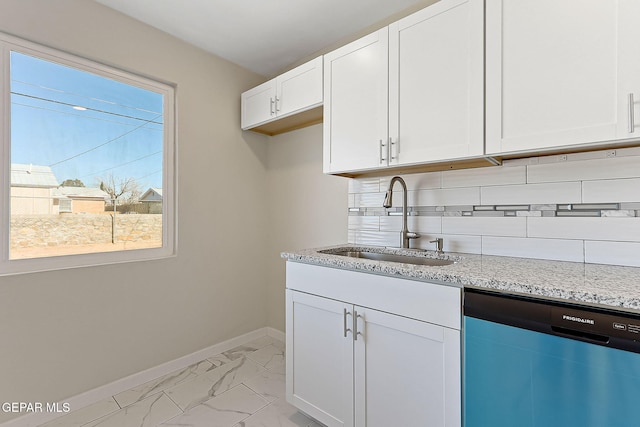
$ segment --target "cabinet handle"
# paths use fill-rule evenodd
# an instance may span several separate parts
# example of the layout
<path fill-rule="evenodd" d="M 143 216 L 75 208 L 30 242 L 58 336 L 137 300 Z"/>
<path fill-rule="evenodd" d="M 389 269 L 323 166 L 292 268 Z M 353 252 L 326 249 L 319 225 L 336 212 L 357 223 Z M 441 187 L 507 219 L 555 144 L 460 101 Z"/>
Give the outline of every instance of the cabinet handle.
<path fill-rule="evenodd" d="M 629 93 L 628 96 L 628 108 L 629 116 L 628 120 L 629 128 L 629 133 L 634 133 L 635 129 L 634 118 L 634 108 L 635 106 L 634 97 L 633 93 Z"/>
<path fill-rule="evenodd" d="M 358 341 L 357 340 L 359 335 L 363 336 L 363 334 L 357 330 L 358 323 L 357 323 L 359 318 L 363 318 L 358 312 L 354 310 L 353 321 L 353 330 L 354 340 Z"/>
<path fill-rule="evenodd" d="M 274 107 L 274 102 L 275 104 L 274 98 L 270 98 L 270 114 L 273 115 L 275 114 Z"/>
<path fill-rule="evenodd" d="M 389 155 L 391 160 L 396 160 L 398 156 L 399 152 L 399 139 L 398 137 L 394 143 L 393 138 L 389 137 L 389 142 L 390 146 L 389 151 Z M 395 145 L 395 151 L 396 155 L 394 157 L 393 153 L 394 153 L 393 149 Z"/>
<path fill-rule="evenodd" d="M 275 100 L 275 108 L 276 112 L 280 111 L 280 109 L 278 105 L 278 104 L 280 100 L 276 95 Z"/>
<path fill-rule="evenodd" d="M 384 157 L 383 156 L 383 147 L 387 146 L 384 144 L 382 139 L 380 139 L 379 142 L 379 152 L 380 162 L 381 164 L 385 162 L 388 159 Z"/>
<path fill-rule="evenodd" d="M 343 309 L 343 329 L 345 339 L 347 336 L 347 332 L 352 332 L 352 330 L 348 328 L 347 327 L 347 315 L 351 315 L 351 313 L 346 310 L 348 309 Z"/>

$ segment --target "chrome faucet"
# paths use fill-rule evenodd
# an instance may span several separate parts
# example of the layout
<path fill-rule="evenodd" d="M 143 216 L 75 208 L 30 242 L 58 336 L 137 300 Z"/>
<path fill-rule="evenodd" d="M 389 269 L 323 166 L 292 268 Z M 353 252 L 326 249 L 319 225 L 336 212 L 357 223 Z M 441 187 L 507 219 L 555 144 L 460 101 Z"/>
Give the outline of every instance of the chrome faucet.
<path fill-rule="evenodd" d="M 408 231 L 407 220 L 407 187 L 405 182 L 400 176 L 396 176 L 391 179 L 382 207 L 389 208 L 392 206 L 393 187 L 396 182 L 401 183 L 403 190 L 403 195 L 402 218 L 403 220 L 401 234 L 402 248 L 410 248 L 410 239 L 416 239 L 422 237 L 417 233 Z"/>
<path fill-rule="evenodd" d="M 437 252 L 438 254 L 442 254 L 444 253 L 443 249 L 443 245 L 444 241 L 443 238 L 437 238 L 433 240 L 428 243 L 436 243 Z"/>

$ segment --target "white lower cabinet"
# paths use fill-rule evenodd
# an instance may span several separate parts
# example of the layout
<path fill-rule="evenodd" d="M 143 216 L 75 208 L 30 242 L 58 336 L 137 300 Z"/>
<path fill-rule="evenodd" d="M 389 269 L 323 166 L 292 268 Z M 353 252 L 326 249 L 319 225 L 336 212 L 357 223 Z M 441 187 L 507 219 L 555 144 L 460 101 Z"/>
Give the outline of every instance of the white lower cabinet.
<path fill-rule="evenodd" d="M 352 312 L 351 306 L 341 302 L 293 291 L 287 289 L 287 335 L 291 334 L 291 346 L 287 336 L 287 401 L 328 426 L 353 426 L 354 394 L 353 375 L 354 377 L 352 335 L 345 336 L 341 333 L 346 310 Z"/>
<path fill-rule="evenodd" d="M 302 264 L 288 263 L 287 284 L 287 401 L 327 426 L 385 427 L 394 426 L 461 426 L 460 330 L 456 318 L 460 316 L 460 289 L 445 286 Z M 419 320 L 402 315 L 402 305 L 406 303 L 409 314 L 420 308 L 420 297 L 425 298 L 424 313 Z M 446 314 L 441 320 L 446 326 L 423 320 L 432 314 L 436 322 L 441 312 Z M 367 286 L 369 290 L 359 302 L 357 294 Z M 317 291 L 324 281 L 327 291 L 325 295 Z M 400 293 L 409 287 L 414 287 L 414 292 Z M 440 305 L 437 309 L 430 311 L 431 304 Z"/>

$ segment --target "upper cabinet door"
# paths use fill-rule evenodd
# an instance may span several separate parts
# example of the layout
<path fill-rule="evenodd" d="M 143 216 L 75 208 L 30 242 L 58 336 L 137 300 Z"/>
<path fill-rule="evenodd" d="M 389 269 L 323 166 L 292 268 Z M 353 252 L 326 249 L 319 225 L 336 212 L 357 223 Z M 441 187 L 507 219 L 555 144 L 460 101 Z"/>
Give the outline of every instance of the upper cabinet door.
<path fill-rule="evenodd" d="M 488 154 L 531 151 L 548 148 L 605 142 L 634 137 L 628 121 L 635 106 L 630 100 L 629 94 L 634 94 L 634 101 L 640 98 L 640 63 L 637 42 L 640 38 L 640 27 L 637 22 L 640 6 L 638 0 L 487 0 L 486 16 L 486 145 Z"/>
<path fill-rule="evenodd" d="M 276 81 L 273 79 L 243 93 L 241 97 L 241 128 L 245 130 L 276 117 L 276 107 L 275 103 L 276 97 Z"/>
<path fill-rule="evenodd" d="M 325 55 L 324 60 L 325 71 L 323 139 L 324 139 L 324 173 L 372 169 L 387 165 L 388 159 L 388 119 L 387 115 L 388 103 L 388 29 L 384 28 L 376 32 Z"/>
<path fill-rule="evenodd" d="M 640 18 L 640 0 L 620 0 L 618 4 L 619 34 L 619 71 L 620 75 L 618 97 L 618 111 L 627 112 L 627 118 L 618 121 L 618 138 L 640 138 L 640 50 L 639 46 L 640 34 L 640 26 L 638 22 Z"/>
<path fill-rule="evenodd" d="M 390 165 L 402 165 L 482 155 L 484 148 L 484 42 L 484 0 L 444 0 L 390 25 L 389 30 L 389 132 L 391 147 Z"/>
<path fill-rule="evenodd" d="M 321 56 L 245 92 L 241 96 L 241 128 L 245 130 L 250 129 L 270 135 L 297 128 L 299 124 L 312 123 L 318 123 L 316 115 L 303 117 L 298 122 L 288 119 L 288 122 L 279 126 L 272 124 L 266 127 L 264 124 L 318 107 L 323 103 L 323 58 Z"/>
<path fill-rule="evenodd" d="M 309 109 L 322 104 L 323 100 L 323 58 L 321 56 L 281 75 L 276 78 L 276 114 L 281 117 L 303 110 Z"/>

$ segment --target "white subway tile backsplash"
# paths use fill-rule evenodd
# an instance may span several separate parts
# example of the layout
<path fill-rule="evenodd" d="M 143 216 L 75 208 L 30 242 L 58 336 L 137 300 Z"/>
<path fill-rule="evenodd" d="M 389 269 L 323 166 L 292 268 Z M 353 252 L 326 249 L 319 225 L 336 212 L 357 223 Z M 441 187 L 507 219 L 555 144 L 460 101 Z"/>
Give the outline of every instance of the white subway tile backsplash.
<path fill-rule="evenodd" d="M 421 232 L 422 236 L 420 239 L 410 241 L 412 247 L 431 251 L 436 250 L 436 243 L 430 242 L 438 238 L 444 238 L 444 243 L 443 250 L 446 252 L 450 252 L 476 254 L 481 254 L 481 236 L 452 235 L 428 233 L 423 234 Z"/>
<path fill-rule="evenodd" d="M 380 192 L 376 193 L 355 193 L 354 206 L 357 207 L 382 207 L 384 200 L 385 196 L 385 192 Z M 402 199 L 401 195 L 394 194 L 393 201 L 393 206 L 402 206 Z"/>
<path fill-rule="evenodd" d="M 463 217 L 446 217 L 442 218 L 442 232 L 445 234 L 452 234 L 498 236 L 526 237 L 527 227 L 525 217 L 474 217 L 469 218 Z"/>
<path fill-rule="evenodd" d="M 599 217 L 595 218 L 583 217 L 564 218 L 552 217 L 548 217 L 534 218 L 528 218 L 528 236 L 532 237 L 573 239 L 640 242 L 640 218 L 636 217 L 631 218 L 627 217 Z"/>
<path fill-rule="evenodd" d="M 526 184 L 526 166 L 516 166 L 514 167 L 492 167 L 473 169 L 463 169 L 443 172 L 442 183 L 442 188 L 467 187 L 518 184 Z"/>
<path fill-rule="evenodd" d="M 505 160 L 502 166 L 401 175 L 408 185 L 409 230 L 419 232 L 423 238 L 411 241 L 412 247 L 433 250 L 435 245 L 428 242 L 438 237 L 445 238 L 444 250 L 451 252 L 471 253 L 640 266 L 640 235 L 640 147 Z M 393 209 L 383 209 L 382 204 L 391 176 L 379 178 L 358 178 L 350 181 L 348 198 L 349 212 L 348 238 L 350 243 L 384 246 L 400 246 L 402 192 L 399 184 L 394 188 Z"/>
<path fill-rule="evenodd" d="M 410 222 L 416 231 L 422 234 L 434 234 L 441 233 L 442 229 L 442 217 L 434 217 L 425 216 L 421 217 L 416 217 L 412 218 L 413 222 Z"/>
<path fill-rule="evenodd" d="M 348 218 L 348 230 L 373 230 L 380 231 L 380 216 L 358 216 L 350 215 Z"/>
<path fill-rule="evenodd" d="M 413 206 L 435 206 L 458 205 L 475 205 L 480 204 L 480 187 L 471 187 L 469 188 L 435 189 L 433 190 L 421 190 L 410 193 L 409 204 Z"/>
<path fill-rule="evenodd" d="M 506 204 L 538 204 L 561 203 L 581 203 L 581 182 L 563 182 L 561 183 L 552 183 L 483 187 L 481 189 L 481 200 L 483 205 Z"/>
<path fill-rule="evenodd" d="M 601 212 L 601 216 L 604 217 L 635 217 L 635 211 L 633 210 L 604 210 L 602 211 Z"/>
<path fill-rule="evenodd" d="M 450 252 L 454 252 L 476 254 L 482 254 L 482 241 L 480 236 L 451 235 L 443 235 L 444 243 L 443 251 Z"/>
<path fill-rule="evenodd" d="M 584 180 L 609 179 L 622 178 L 637 175 L 640 168 L 640 157 L 632 156 L 627 157 L 618 157 L 578 161 L 569 161 L 560 163 L 533 165 L 528 167 L 528 183 L 557 182 Z"/>
<path fill-rule="evenodd" d="M 441 188 L 442 184 L 442 176 L 443 172 L 426 172 L 428 173 L 407 174 L 402 176 L 407 186 L 408 190 L 432 189 Z M 380 191 L 386 191 L 393 176 L 380 178 Z M 401 188 L 400 184 L 395 184 L 394 190 L 400 190 Z"/>
<path fill-rule="evenodd" d="M 364 230 L 356 232 L 356 243 L 363 245 L 384 246 L 401 247 L 400 232 L 389 232 L 373 231 Z"/>
<path fill-rule="evenodd" d="M 627 179 L 597 180 L 593 181 L 586 181 L 582 183 L 583 191 L 583 202 L 592 203 L 621 202 L 640 202 L 640 178 L 629 178 Z M 640 165 L 638 165 L 638 174 L 640 174 Z"/>
<path fill-rule="evenodd" d="M 412 231 L 421 233 L 440 233 L 442 228 L 441 221 L 442 217 L 436 216 L 410 216 L 407 221 L 409 230 Z M 380 231 L 395 231 L 399 232 L 402 228 L 402 216 L 386 216 L 384 217 L 380 217 Z"/>
<path fill-rule="evenodd" d="M 380 183 L 380 178 L 377 177 L 373 178 L 367 178 L 349 179 L 348 190 L 349 193 L 358 193 L 377 192 L 381 192 Z"/>
<path fill-rule="evenodd" d="M 380 217 L 379 228 L 380 231 L 400 231 L 402 227 L 402 216 L 388 216 Z"/>
<path fill-rule="evenodd" d="M 583 240 L 542 239 L 482 236 L 482 254 L 488 255 L 505 256 L 554 260 L 580 262 L 584 262 Z"/>
<path fill-rule="evenodd" d="M 585 262 L 589 263 L 608 264 L 630 266 L 640 267 L 640 243 L 632 242 L 615 242 L 593 241 L 585 241 Z"/>

